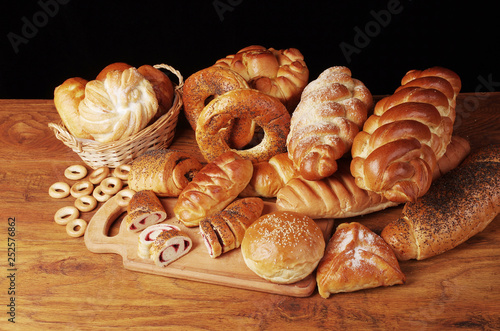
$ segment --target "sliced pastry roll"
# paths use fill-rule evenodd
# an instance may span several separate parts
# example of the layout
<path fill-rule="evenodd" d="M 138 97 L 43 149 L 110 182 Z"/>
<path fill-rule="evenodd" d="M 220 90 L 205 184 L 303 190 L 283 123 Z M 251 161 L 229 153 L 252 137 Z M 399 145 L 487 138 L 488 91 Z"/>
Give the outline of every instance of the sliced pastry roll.
<path fill-rule="evenodd" d="M 155 224 L 150 226 L 149 226 L 141 232 L 139 236 L 138 251 L 138 256 L 143 259 L 150 259 L 150 248 L 160 233 L 167 231 L 175 230 L 179 231 L 180 230 L 177 226 L 168 224 Z"/>
<path fill-rule="evenodd" d="M 364 289 L 401 284 L 405 283 L 405 277 L 400 268 L 397 258 L 388 244 L 379 236 L 359 223 L 354 222 L 340 224 L 328 244 L 324 255 L 318 266 L 316 277 L 319 293 L 323 298 L 327 298 L 332 294 L 342 292 L 350 292 Z"/>
<path fill-rule="evenodd" d="M 240 247 L 242 241 L 246 230 L 262 213 L 264 203 L 262 198 L 252 197 L 237 200 L 233 202 L 225 209 L 210 216 L 200 221 L 199 227 L 200 233 L 207 248 L 210 257 L 215 258 L 226 252 Z"/>
<path fill-rule="evenodd" d="M 179 230 L 173 229 L 172 230 L 161 232 L 156 238 L 150 248 L 150 258 L 152 259 L 156 266 L 164 267 L 185 255 L 192 249 L 192 240 L 187 234 Z"/>
<path fill-rule="evenodd" d="M 166 219 L 167 214 L 159 199 L 152 190 L 143 190 L 135 193 L 131 199 L 127 207 L 127 214 L 124 219 L 127 225 L 127 230 L 136 232 L 144 229 L 151 225 L 160 223 Z"/>

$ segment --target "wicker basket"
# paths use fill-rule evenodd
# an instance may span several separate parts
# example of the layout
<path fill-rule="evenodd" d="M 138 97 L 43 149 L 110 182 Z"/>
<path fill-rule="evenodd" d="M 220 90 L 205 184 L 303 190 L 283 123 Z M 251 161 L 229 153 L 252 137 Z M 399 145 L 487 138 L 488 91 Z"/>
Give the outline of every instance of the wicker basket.
<path fill-rule="evenodd" d="M 149 150 L 169 147 L 174 137 L 180 111 L 182 104 L 181 90 L 183 85 L 183 78 L 180 72 L 169 66 L 164 64 L 158 64 L 153 66 L 158 69 L 167 69 L 178 77 L 179 83 L 175 88 L 175 97 L 171 109 L 165 114 L 153 123 L 132 136 L 120 140 L 107 143 L 102 143 L 92 140 L 76 138 L 68 131 L 62 122 L 58 124 L 49 122 L 48 126 L 53 130 L 56 137 L 78 154 L 83 161 L 89 166 L 94 169 L 104 166 L 114 168 L 122 164 L 131 163 L 136 157 Z"/>

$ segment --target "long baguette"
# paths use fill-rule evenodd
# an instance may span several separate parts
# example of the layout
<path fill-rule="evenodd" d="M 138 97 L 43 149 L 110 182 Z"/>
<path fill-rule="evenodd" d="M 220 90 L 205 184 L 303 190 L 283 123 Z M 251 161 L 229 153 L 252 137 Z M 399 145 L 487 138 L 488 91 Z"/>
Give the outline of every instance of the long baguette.
<path fill-rule="evenodd" d="M 399 260 L 417 259 L 422 260 L 445 252 L 454 248 L 483 230 L 500 212 L 500 145 L 493 145 L 480 150 L 470 155 L 461 166 L 449 172 L 434 182 L 426 195 L 411 203 L 407 203 L 403 209 L 402 217 L 390 223 L 383 229 L 381 236 L 394 250 Z"/>

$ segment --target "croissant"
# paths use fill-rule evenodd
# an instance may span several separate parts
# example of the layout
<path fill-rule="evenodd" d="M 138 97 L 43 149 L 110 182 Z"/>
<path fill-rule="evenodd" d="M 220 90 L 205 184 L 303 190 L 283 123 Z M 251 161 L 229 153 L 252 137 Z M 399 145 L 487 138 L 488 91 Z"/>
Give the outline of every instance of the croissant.
<path fill-rule="evenodd" d="M 214 66 L 226 67 L 238 73 L 249 83 L 250 87 L 277 98 L 283 103 L 290 113 L 294 110 L 300 99 L 300 96 L 309 79 L 309 71 L 304 61 L 304 57 L 298 49 L 292 48 L 280 50 L 276 50 L 272 48 L 267 49 L 262 46 L 255 45 L 243 48 L 234 55 L 230 55 L 217 61 Z"/>
<path fill-rule="evenodd" d="M 461 87 L 460 79 L 456 73 L 444 68 L 436 67 L 421 71 L 409 71 L 402 80 L 402 84 L 393 95 L 384 98 L 377 103 L 373 114 L 366 121 L 361 132 L 355 137 L 351 150 L 352 156 L 351 171 L 359 187 L 382 194 L 389 200 L 397 202 L 414 201 L 425 193 L 430 187 L 437 162 L 445 152 L 451 139 L 455 114 L 456 97 Z"/>
<path fill-rule="evenodd" d="M 452 170 L 435 181 L 427 193 L 414 202 L 407 203 L 403 208 L 402 217 L 390 223 L 383 229 L 381 236 L 393 249 L 399 260 L 415 259 L 420 260 L 436 256 L 454 248 L 483 230 L 500 212 L 500 145 L 494 145 L 482 149 L 472 154 L 457 168 Z"/>
<path fill-rule="evenodd" d="M 335 172 L 337 168 L 336 161 L 350 150 L 354 138 L 361 128 L 373 103 L 372 95 L 361 81 L 351 78 L 351 71 L 345 67 L 332 67 L 322 72 L 317 79 L 308 84 L 302 94 L 301 101 L 291 116 L 290 132 L 287 138 L 288 155 L 304 179 L 313 180 L 318 180 L 329 176 Z"/>

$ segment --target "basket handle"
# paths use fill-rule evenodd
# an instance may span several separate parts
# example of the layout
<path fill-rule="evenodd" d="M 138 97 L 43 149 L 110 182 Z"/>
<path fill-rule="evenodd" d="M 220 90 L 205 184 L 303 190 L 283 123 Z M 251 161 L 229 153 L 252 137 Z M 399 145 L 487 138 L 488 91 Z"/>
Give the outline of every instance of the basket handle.
<path fill-rule="evenodd" d="M 157 64 L 153 66 L 154 68 L 159 69 L 165 69 L 176 75 L 179 81 L 179 83 L 176 89 L 182 89 L 184 82 L 182 74 L 177 70 L 174 68 L 166 64 L 162 64 L 164 63 L 160 64 Z"/>

